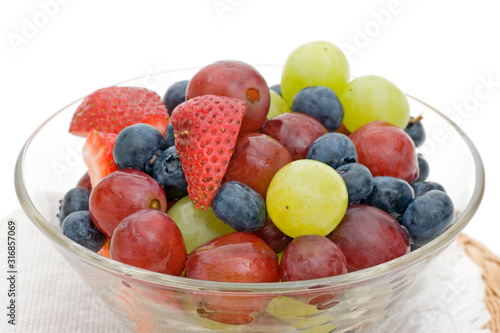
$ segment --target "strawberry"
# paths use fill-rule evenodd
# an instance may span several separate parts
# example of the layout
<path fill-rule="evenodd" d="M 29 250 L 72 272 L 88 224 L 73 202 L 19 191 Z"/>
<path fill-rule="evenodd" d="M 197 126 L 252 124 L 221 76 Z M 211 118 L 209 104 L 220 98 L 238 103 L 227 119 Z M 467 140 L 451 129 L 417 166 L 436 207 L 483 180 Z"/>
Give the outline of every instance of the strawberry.
<path fill-rule="evenodd" d="M 187 190 L 191 200 L 197 209 L 207 210 L 223 178 L 234 149 L 235 144 L 239 133 L 243 117 L 246 110 L 244 101 L 234 98 L 211 95 L 205 95 L 190 99 L 179 105 L 172 111 L 171 120 L 174 130 L 175 144 L 181 164 L 188 186 Z"/>
<path fill-rule="evenodd" d="M 90 180 L 91 187 L 93 188 L 100 180 L 118 169 L 118 168 L 113 158 L 113 147 L 117 134 L 100 132 L 96 130 L 91 130 L 88 134 L 86 141 L 83 148 L 83 155 L 84 161 L 88 169 L 88 173 Z"/>
<path fill-rule="evenodd" d="M 110 258 L 110 239 L 109 235 L 104 245 L 97 253 L 105 257 Z"/>
<path fill-rule="evenodd" d="M 100 89 L 87 96 L 79 106 L 73 116 L 69 131 L 76 135 L 86 137 L 90 130 L 94 129 L 102 132 L 118 134 L 123 128 L 136 123 L 146 123 L 155 127 L 163 134 L 169 122 L 169 114 L 160 97 L 157 93 L 145 88 L 135 87 L 119 87 L 114 86 Z"/>

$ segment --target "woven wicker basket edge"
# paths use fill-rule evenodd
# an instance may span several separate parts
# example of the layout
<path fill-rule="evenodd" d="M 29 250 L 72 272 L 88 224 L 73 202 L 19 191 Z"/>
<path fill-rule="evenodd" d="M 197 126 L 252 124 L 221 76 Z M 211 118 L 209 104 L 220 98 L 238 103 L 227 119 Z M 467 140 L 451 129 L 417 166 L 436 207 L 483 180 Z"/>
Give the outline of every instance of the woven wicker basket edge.
<path fill-rule="evenodd" d="M 485 246 L 481 243 L 462 233 L 457 239 L 463 246 L 465 253 L 482 269 L 482 276 L 485 283 L 485 303 L 491 315 L 491 319 L 486 327 L 493 333 L 500 333 L 500 258 L 493 253 Z"/>

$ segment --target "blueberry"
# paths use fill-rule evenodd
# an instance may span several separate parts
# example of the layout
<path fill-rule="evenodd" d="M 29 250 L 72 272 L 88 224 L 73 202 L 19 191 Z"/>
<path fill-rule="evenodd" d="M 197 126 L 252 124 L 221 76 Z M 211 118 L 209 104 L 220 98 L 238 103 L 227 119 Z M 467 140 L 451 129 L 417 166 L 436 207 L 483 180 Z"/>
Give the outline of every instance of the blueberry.
<path fill-rule="evenodd" d="M 440 184 L 436 182 L 428 181 L 417 181 L 411 184 L 411 185 L 414 190 L 415 194 L 416 197 L 421 195 L 431 190 L 439 190 L 445 192 L 446 192 L 444 187 Z"/>
<path fill-rule="evenodd" d="M 347 189 L 349 203 L 356 203 L 370 194 L 372 190 L 373 186 L 373 179 L 372 175 L 370 171 L 365 165 L 357 163 L 348 163 L 336 169 L 336 170 L 340 175 L 343 179 Z"/>
<path fill-rule="evenodd" d="M 404 131 L 411 137 L 416 147 L 420 146 L 424 143 L 426 136 L 424 128 L 421 122 L 421 117 L 416 117 L 418 118 L 411 117 L 409 122 Z"/>
<path fill-rule="evenodd" d="M 413 188 L 405 181 L 401 179 L 389 176 L 378 176 L 373 178 L 373 187 L 372 192 L 364 199 L 360 203 L 376 207 L 390 214 L 397 214 L 395 215 L 403 214 L 407 207 L 414 198 L 415 197 Z"/>
<path fill-rule="evenodd" d="M 265 202 L 261 195 L 245 184 L 235 181 L 230 181 L 223 184 L 216 193 L 213 199 L 212 204 L 213 214 L 225 223 L 238 231 L 247 232 L 254 232 L 263 226 L 267 219 L 266 207 Z"/>
<path fill-rule="evenodd" d="M 274 91 L 281 96 L 282 96 L 281 87 L 281 85 L 280 84 L 277 84 L 273 85 L 269 88 Z"/>
<path fill-rule="evenodd" d="M 162 100 L 170 115 L 175 108 L 175 107 L 180 104 L 186 100 L 186 89 L 189 82 L 188 80 L 183 80 L 175 83 L 170 86 L 165 93 Z"/>
<path fill-rule="evenodd" d="M 336 169 L 345 164 L 358 162 L 358 158 L 356 150 L 353 142 L 344 134 L 334 132 L 330 132 L 322 135 L 312 143 L 307 152 L 306 158 L 319 161 L 329 165 L 333 168 Z"/>
<path fill-rule="evenodd" d="M 413 243 L 419 246 L 426 244 L 434 239 L 453 222 L 454 214 L 454 207 L 451 198 L 444 192 L 437 190 L 432 190 L 415 198 L 408 206 L 401 219 L 400 223 L 406 228 Z"/>
<path fill-rule="evenodd" d="M 108 237 L 96 227 L 92 220 L 88 210 L 84 210 L 71 213 L 64 220 L 62 224 L 62 230 L 63 234 L 77 243 L 92 251 L 97 252 L 103 247 Z"/>
<path fill-rule="evenodd" d="M 344 110 L 337 96 L 333 90 L 327 87 L 321 86 L 312 86 L 301 89 L 296 95 L 293 100 L 291 110 L 297 112 L 305 113 L 315 118 L 319 121 L 326 127 L 328 131 L 332 132 L 338 129 L 342 123 L 344 115 Z"/>
<path fill-rule="evenodd" d="M 416 181 L 425 181 L 427 178 L 429 174 L 429 167 L 428 163 L 422 154 L 418 153 L 417 156 L 419 168 L 419 176 Z"/>
<path fill-rule="evenodd" d="M 138 123 L 125 128 L 117 135 L 113 150 L 113 157 L 116 163 L 119 168 L 133 168 L 150 174 L 152 165 L 157 156 L 168 146 L 163 134 L 154 127 L 148 124 Z"/>
<path fill-rule="evenodd" d="M 171 146 L 162 152 L 155 161 L 152 167 L 152 177 L 164 188 L 167 199 L 178 199 L 187 195 L 187 184 L 175 146 Z"/>
<path fill-rule="evenodd" d="M 165 139 L 167 144 L 167 147 L 170 147 L 175 145 L 174 130 L 173 124 L 171 123 L 169 123 L 166 129 L 164 136 Z"/>
<path fill-rule="evenodd" d="M 65 194 L 63 198 L 60 202 L 59 212 L 57 215 L 61 225 L 62 225 L 64 219 L 70 214 L 77 211 L 88 210 L 89 208 L 89 202 L 90 190 L 86 188 L 80 187 L 76 187 L 71 189 Z"/>

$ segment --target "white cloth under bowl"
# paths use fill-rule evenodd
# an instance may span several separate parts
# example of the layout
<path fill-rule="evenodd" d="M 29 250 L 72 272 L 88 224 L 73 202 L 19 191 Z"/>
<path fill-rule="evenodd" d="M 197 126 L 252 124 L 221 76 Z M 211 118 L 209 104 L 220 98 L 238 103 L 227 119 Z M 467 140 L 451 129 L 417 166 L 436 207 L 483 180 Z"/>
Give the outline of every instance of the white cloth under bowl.
<path fill-rule="evenodd" d="M 4 310 L 0 314 L 0 332 L 44 333 L 49 332 L 90 332 L 95 333 L 126 332 L 120 323 L 83 281 L 48 240 L 29 220 L 19 208 L 2 219 L 0 234 L 0 248 L 3 252 L 1 263 L 4 276 L 0 277 L 0 307 Z M 465 253 L 459 244 L 454 243 L 441 254 L 432 260 L 421 273 L 416 283 L 396 308 L 401 309 L 396 313 L 389 313 L 374 332 L 379 333 L 435 333 L 486 333 L 491 331 L 482 328 L 489 321 L 490 315 L 484 302 L 485 287 L 481 275 L 481 270 Z M 9 220 L 16 222 L 16 296 L 15 300 L 16 312 L 15 326 L 8 323 L 7 306 L 10 299 L 7 294 L 9 286 L 6 261 L 7 253 L 7 224 Z"/>

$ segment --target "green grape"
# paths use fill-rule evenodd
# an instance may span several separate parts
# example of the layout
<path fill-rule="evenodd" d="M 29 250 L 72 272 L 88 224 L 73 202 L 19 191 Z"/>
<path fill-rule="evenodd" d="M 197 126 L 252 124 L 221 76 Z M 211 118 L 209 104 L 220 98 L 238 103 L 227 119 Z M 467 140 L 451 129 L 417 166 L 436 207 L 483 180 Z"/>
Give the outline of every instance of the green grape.
<path fill-rule="evenodd" d="M 321 162 L 307 159 L 301 159 L 290 163 L 281 168 L 274 176 L 269 186 L 266 197 L 266 202 L 269 216 L 276 226 L 287 235 L 294 238 L 302 235 L 313 234 L 324 236 L 328 235 L 341 221 L 347 209 L 348 197 L 346 186 L 341 176 L 331 167 Z"/>
<path fill-rule="evenodd" d="M 339 98 L 344 109 L 344 117 L 343 121 L 346 128 L 352 132 L 361 126 L 372 121 L 387 121 L 403 129 L 407 126 L 410 116 L 408 100 L 401 90 L 391 82 L 385 78 L 373 75 L 366 75 L 350 81 L 339 96 Z"/>
<path fill-rule="evenodd" d="M 291 107 L 293 99 L 296 93 L 302 89 L 309 86 L 325 86 L 330 88 L 337 94 L 342 90 L 349 80 L 349 64 L 346 57 L 340 49 L 332 43 L 325 41 L 314 41 L 300 46 L 291 53 L 286 60 L 282 71 L 281 86 L 281 91 L 284 99 L 288 106 Z"/>
<path fill-rule="evenodd" d="M 229 233 L 234 232 L 235 230 L 216 217 L 210 207 L 206 212 L 195 208 L 192 202 L 190 201 L 189 196 L 185 196 L 175 203 L 167 212 L 167 213 L 180 229 L 184 239 L 187 251 L 188 254 L 195 248 L 216 237 Z"/>
<path fill-rule="evenodd" d="M 281 263 L 282 258 L 284 254 L 284 250 L 278 253 L 277 254 L 278 263 Z"/>
<path fill-rule="evenodd" d="M 284 100 L 278 93 L 273 90 L 270 90 L 270 104 L 269 111 L 266 119 L 270 119 L 276 116 L 287 112 L 291 112 L 288 106 Z"/>
<path fill-rule="evenodd" d="M 324 311 L 319 310 L 316 306 L 308 304 L 303 301 L 293 297 L 287 296 L 277 296 L 272 299 L 269 303 L 266 308 L 266 312 L 279 319 L 288 323 L 292 324 L 305 318 L 313 318 L 318 315 L 324 312 Z"/>

